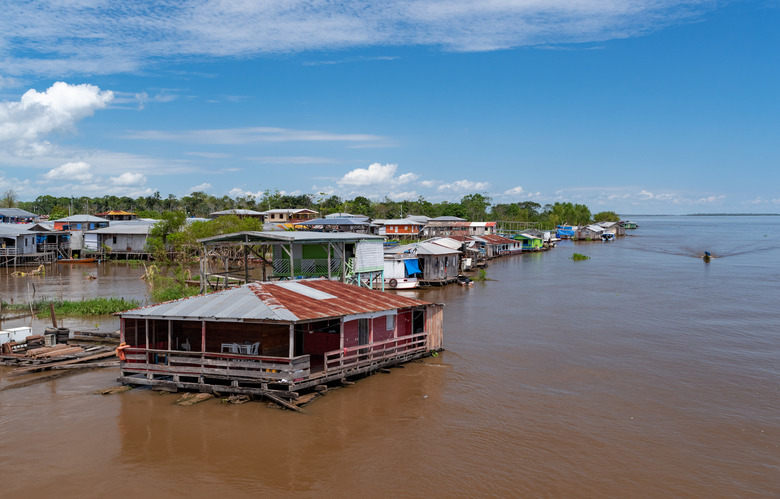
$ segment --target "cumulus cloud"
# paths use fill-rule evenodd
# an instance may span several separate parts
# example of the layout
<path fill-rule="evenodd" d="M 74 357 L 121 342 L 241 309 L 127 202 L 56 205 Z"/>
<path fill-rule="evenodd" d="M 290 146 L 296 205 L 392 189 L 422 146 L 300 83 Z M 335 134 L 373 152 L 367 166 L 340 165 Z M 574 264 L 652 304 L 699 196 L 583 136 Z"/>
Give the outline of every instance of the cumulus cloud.
<path fill-rule="evenodd" d="M 145 176 L 140 173 L 129 172 L 125 172 L 120 175 L 116 177 L 110 177 L 109 179 L 110 183 L 116 186 L 123 186 L 123 187 L 144 185 L 147 180 Z"/>
<path fill-rule="evenodd" d="M 394 175 L 398 167 L 398 164 L 388 164 L 372 163 L 367 169 L 358 168 L 351 171 L 344 175 L 338 182 L 340 185 L 357 187 L 392 183 L 394 179 Z"/>
<path fill-rule="evenodd" d="M 85 162 L 69 162 L 53 169 L 44 174 L 43 177 L 48 180 L 68 180 L 87 181 L 93 178 L 91 171 L 91 165 Z"/>
<path fill-rule="evenodd" d="M 198 185 L 191 187 L 188 192 L 192 193 L 193 192 L 204 192 L 212 187 L 211 183 L 205 182 Z"/>
<path fill-rule="evenodd" d="M 186 2 L 162 2 L 151 0 L 128 2 L 52 2 L 34 0 L 24 3 L 24 8 L 6 9 L 0 19 L 0 47 L 7 47 L 4 64 L 7 74 L 35 73 L 59 75 L 77 73 L 104 74 L 137 70 L 152 60 L 198 56 L 217 57 L 244 57 L 258 54 L 378 46 L 432 46 L 458 51 L 480 51 L 521 46 L 600 41 L 638 35 L 695 17 L 719 4 L 714 0 L 636 0 L 620 2 L 597 0 L 496 0 L 484 2 L 465 0 L 390 0 L 372 3 L 359 0 L 293 2 L 278 0 L 258 2 L 226 2 L 219 0 L 194 0 Z"/>
<path fill-rule="evenodd" d="M 506 190 L 504 193 L 506 195 L 519 195 L 524 193 L 522 186 L 517 186 L 511 189 Z"/>
<path fill-rule="evenodd" d="M 489 187 L 489 183 L 485 182 L 478 182 L 466 180 L 461 180 L 450 183 L 446 183 L 438 186 L 437 191 L 451 191 L 462 192 L 471 191 L 469 192 L 478 191 L 483 191 Z"/>
<path fill-rule="evenodd" d="M 45 137 L 51 134 L 72 131 L 78 121 L 93 115 L 96 110 L 105 108 L 113 99 L 113 93 L 109 91 L 102 91 L 96 86 L 85 84 L 73 85 L 62 82 L 57 82 L 44 92 L 39 92 L 34 89 L 28 90 L 18 102 L 0 102 L 0 144 L 5 143 L 13 144 L 19 154 L 33 154 L 46 148 Z"/>
<path fill-rule="evenodd" d="M 262 189 L 256 192 L 252 192 L 239 187 L 235 187 L 228 192 L 229 197 L 245 197 L 250 196 L 248 197 L 258 198 L 262 196 L 263 192 Z M 210 185 L 207 186 L 210 187 Z"/>

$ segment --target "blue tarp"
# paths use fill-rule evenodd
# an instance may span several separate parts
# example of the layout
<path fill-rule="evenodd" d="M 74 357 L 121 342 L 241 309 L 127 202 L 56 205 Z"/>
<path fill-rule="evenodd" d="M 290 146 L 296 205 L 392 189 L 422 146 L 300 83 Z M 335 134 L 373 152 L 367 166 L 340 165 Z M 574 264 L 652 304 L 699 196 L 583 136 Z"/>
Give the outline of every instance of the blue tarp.
<path fill-rule="evenodd" d="M 415 274 L 421 273 L 418 263 L 418 259 L 408 259 L 404 261 L 406 271 L 408 276 L 412 276 Z"/>

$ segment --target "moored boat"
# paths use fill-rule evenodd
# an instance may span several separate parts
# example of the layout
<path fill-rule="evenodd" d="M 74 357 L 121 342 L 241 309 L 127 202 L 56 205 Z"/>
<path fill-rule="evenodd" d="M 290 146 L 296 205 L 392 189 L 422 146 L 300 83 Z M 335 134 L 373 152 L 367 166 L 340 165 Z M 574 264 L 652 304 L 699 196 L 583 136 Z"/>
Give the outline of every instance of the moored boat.
<path fill-rule="evenodd" d="M 95 258 L 80 258 L 76 259 L 63 259 L 57 260 L 57 263 L 92 263 L 97 261 L 97 259 Z"/>

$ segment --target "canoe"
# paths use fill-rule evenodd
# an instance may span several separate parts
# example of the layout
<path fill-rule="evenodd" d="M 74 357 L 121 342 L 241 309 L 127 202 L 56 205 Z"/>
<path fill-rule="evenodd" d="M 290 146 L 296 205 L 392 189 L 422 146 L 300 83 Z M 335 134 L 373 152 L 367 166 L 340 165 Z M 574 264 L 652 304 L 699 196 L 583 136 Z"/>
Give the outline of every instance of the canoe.
<path fill-rule="evenodd" d="M 95 258 L 83 258 L 79 259 L 63 259 L 57 260 L 57 263 L 92 263 L 97 261 L 97 259 Z"/>

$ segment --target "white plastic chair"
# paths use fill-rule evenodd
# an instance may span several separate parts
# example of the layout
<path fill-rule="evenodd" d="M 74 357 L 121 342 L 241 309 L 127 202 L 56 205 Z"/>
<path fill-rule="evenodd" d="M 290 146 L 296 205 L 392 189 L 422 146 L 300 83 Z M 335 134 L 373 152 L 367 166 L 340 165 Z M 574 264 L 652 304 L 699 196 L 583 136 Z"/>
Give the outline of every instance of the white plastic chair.
<path fill-rule="evenodd" d="M 249 353 L 251 355 L 258 355 L 259 348 L 260 344 L 260 342 L 255 342 L 250 346 Z"/>

